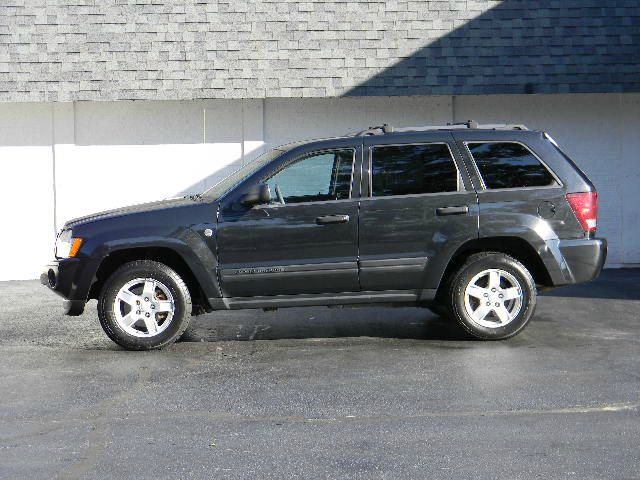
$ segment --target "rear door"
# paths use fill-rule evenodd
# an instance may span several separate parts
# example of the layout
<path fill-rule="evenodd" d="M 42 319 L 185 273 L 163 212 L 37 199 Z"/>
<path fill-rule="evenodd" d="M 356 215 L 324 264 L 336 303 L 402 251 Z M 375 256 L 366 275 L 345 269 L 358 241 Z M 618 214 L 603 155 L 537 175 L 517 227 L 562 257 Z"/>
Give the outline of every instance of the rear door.
<path fill-rule="evenodd" d="M 441 275 L 453 253 L 466 241 L 478 237 L 478 211 L 476 194 L 449 132 L 429 132 L 418 135 L 390 135 L 365 137 L 363 155 L 363 178 L 360 214 L 360 284 L 363 291 L 398 290 L 415 290 L 419 296 L 428 297 L 437 286 Z"/>

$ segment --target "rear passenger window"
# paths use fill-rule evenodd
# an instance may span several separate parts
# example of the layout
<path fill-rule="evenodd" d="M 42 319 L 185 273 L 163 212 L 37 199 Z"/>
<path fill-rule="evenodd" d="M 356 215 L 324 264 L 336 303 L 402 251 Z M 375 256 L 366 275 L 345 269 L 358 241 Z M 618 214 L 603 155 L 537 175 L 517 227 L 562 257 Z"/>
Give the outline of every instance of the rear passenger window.
<path fill-rule="evenodd" d="M 558 184 L 545 166 L 525 147 L 519 143 L 507 142 L 488 142 L 486 143 L 468 143 L 469 150 L 474 159 L 485 185 L 489 189 L 533 187 L 551 186 Z"/>
<path fill-rule="evenodd" d="M 458 173 L 449 149 L 446 144 L 423 144 L 417 145 L 383 146 L 373 148 L 372 155 L 372 193 L 374 197 L 445 192 L 458 190 Z"/>

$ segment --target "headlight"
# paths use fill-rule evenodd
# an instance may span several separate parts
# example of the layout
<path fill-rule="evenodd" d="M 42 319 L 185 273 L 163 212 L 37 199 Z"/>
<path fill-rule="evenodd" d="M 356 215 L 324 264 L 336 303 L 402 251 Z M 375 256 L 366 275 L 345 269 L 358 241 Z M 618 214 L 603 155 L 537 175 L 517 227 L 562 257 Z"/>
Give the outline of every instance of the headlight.
<path fill-rule="evenodd" d="M 82 244 L 83 240 L 82 238 L 72 238 L 72 230 L 63 230 L 58 236 L 56 241 L 55 256 L 58 258 L 66 258 L 75 257 L 80 248 Z"/>

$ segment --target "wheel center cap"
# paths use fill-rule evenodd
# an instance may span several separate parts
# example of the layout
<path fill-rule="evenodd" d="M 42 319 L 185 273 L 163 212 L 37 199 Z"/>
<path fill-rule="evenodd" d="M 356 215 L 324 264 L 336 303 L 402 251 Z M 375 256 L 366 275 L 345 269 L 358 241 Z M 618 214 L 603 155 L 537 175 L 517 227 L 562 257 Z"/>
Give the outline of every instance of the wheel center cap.
<path fill-rule="evenodd" d="M 150 313 L 152 312 L 151 303 L 149 302 L 143 302 L 145 301 L 141 302 L 141 311 L 144 313 Z"/>

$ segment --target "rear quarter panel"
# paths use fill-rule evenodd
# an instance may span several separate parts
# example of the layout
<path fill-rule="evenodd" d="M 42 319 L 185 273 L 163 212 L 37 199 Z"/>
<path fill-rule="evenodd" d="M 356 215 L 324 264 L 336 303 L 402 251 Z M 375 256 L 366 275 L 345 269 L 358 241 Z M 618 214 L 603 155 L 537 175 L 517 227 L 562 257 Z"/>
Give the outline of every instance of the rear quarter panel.
<path fill-rule="evenodd" d="M 480 206 L 480 237 L 512 234 L 517 235 L 525 229 L 546 232 L 543 236 L 564 239 L 584 238 L 584 232 L 566 199 L 566 194 L 572 192 L 586 192 L 594 190 L 594 186 L 583 174 L 567 161 L 540 131 L 463 131 L 454 133 L 457 145 L 466 162 L 478 195 Z M 507 142 L 515 142 L 523 144 L 539 158 L 559 181 L 558 186 L 491 190 L 484 189 L 477 168 L 467 147 L 467 143 L 476 141 Z"/>
<path fill-rule="evenodd" d="M 578 239 L 585 238 L 585 234 L 566 199 L 566 193 L 592 191 L 594 187 L 587 177 L 564 158 L 541 131 L 465 131 L 455 132 L 456 143 L 466 162 L 478 195 L 479 207 L 479 238 L 500 237 L 518 237 L 527 241 L 538 254 L 544 263 L 554 284 L 562 284 L 572 279 L 571 273 L 559 247 L 561 239 Z M 474 161 L 467 147 L 467 143 L 476 141 L 504 142 L 515 142 L 523 144 L 541 160 L 556 178 L 558 182 L 557 186 L 490 190 L 484 188 Z"/>

